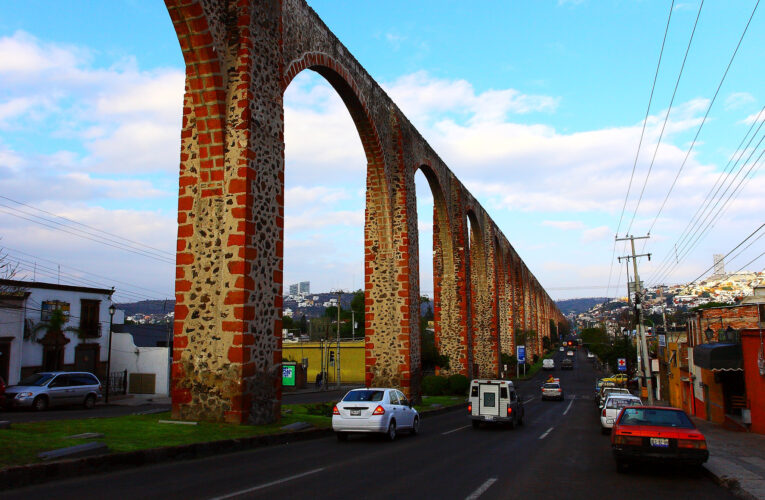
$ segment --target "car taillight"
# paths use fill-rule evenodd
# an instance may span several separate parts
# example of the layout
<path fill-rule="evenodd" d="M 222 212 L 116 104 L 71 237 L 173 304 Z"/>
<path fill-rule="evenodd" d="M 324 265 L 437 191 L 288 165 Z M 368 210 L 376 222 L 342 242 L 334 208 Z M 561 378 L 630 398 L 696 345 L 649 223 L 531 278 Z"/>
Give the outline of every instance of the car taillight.
<path fill-rule="evenodd" d="M 469 413 L 472 413 L 472 403 L 469 403 L 467 408 Z"/>
<path fill-rule="evenodd" d="M 703 449 L 707 448 L 705 440 L 677 439 L 677 447 L 680 448 Z"/>
<path fill-rule="evenodd" d="M 637 446 L 641 446 L 643 441 L 642 437 L 636 436 L 615 435 L 613 439 L 613 443 L 616 444 Z"/>
<path fill-rule="evenodd" d="M 332 414 L 335 415 L 340 415 L 339 409 L 338 409 L 337 405 L 334 405 L 333 407 Z"/>
<path fill-rule="evenodd" d="M 380 405 L 378 405 L 373 412 L 373 415 L 383 415 L 385 412 L 384 408 Z"/>
<path fill-rule="evenodd" d="M 510 407 L 508 407 L 507 410 L 507 416 L 511 416 L 512 412 L 512 408 Z"/>
<path fill-rule="evenodd" d="M 605 407 L 602 411 L 601 415 L 603 416 L 601 417 L 606 417 L 606 410 Z"/>

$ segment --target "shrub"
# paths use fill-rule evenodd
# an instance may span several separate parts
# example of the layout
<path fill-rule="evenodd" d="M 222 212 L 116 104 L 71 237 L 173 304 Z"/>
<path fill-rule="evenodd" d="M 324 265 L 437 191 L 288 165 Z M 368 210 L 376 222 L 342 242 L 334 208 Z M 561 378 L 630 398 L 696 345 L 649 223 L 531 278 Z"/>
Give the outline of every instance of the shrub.
<path fill-rule="evenodd" d="M 423 394 L 433 396 L 443 395 L 449 392 L 449 382 L 445 377 L 433 375 L 428 375 L 423 378 L 422 387 Z"/>
<path fill-rule="evenodd" d="M 533 357 L 533 364 L 536 364 L 539 360 L 539 356 L 538 354 L 534 354 Z"/>
<path fill-rule="evenodd" d="M 450 393 L 456 395 L 466 395 L 469 387 L 469 381 L 467 377 L 461 374 L 455 374 L 448 377 L 448 384 Z"/>

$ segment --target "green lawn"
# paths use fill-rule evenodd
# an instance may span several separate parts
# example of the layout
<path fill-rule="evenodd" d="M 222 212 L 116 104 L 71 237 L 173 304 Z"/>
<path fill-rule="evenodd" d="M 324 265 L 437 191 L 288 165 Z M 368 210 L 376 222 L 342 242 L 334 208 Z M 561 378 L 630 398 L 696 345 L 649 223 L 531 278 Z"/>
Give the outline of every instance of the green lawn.
<path fill-rule="evenodd" d="M 11 429 L 0 430 L 0 468 L 40 462 L 37 456 L 40 452 L 57 449 L 93 441 L 86 439 L 64 439 L 67 436 L 89 432 L 102 433 L 104 437 L 95 440 L 105 443 L 112 452 L 127 452 L 136 450 L 239 438 L 283 432 L 280 427 L 296 422 L 307 422 L 318 428 L 329 428 L 331 424 L 331 411 L 333 403 L 282 405 L 282 418 L 280 423 L 262 426 L 253 426 L 200 422 L 196 425 L 186 425 L 159 423 L 160 420 L 170 420 L 170 412 L 147 415 L 133 415 L 118 417 L 52 421 L 12 424 Z M 434 404 L 448 406 L 464 402 L 464 397 L 451 396 L 423 397 L 423 405 L 416 407 L 420 411 L 428 410 Z"/>

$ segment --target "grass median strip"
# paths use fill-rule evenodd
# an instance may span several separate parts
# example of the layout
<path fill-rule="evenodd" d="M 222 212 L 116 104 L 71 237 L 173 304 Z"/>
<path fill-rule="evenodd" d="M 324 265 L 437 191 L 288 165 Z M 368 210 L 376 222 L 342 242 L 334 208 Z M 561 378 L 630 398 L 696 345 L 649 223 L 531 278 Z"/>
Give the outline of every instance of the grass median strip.
<path fill-rule="evenodd" d="M 307 422 L 318 428 L 331 428 L 331 414 L 333 403 L 282 405 L 282 419 L 277 423 L 260 426 L 239 425 L 220 423 L 199 422 L 195 425 L 168 425 L 159 422 L 171 420 L 170 413 L 139 414 L 117 417 L 93 418 L 77 420 L 58 420 L 23 423 L 14 423 L 10 429 L 0 431 L 0 469 L 12 466 L 38 463 L 42 461 L 37 455 L 42 452 L 94 441 L 86 438 L 75 438 L 77 434 L 91 435 L 95 433 L 104 435 L 96 440 L 105 444 L 112 453 L 127 452 L 138 450 L 281 433 L 285 432 L 281 427 L 298 422 Z M 464 402 L 464 397 L 437 396 L 424 398 L 423 405 L 416 408 L 421 411 L 446 406 L 450 406 Z"/>

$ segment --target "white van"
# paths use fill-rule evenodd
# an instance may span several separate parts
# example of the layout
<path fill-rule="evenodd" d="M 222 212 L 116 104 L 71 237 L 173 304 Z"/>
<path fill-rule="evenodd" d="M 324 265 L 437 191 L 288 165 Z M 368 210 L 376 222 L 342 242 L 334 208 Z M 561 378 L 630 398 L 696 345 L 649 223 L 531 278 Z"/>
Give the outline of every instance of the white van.
<path fill-rule="evenodd" d="M 474 429 L 478 428 L 481 422 L 508 424 L 511 428 L 518 424 L 523 424 L 524 409 L 521 397 L 517 394 L 512 381 L 493 379 L 473 379 L 470 385 L 468 411 Z"/>
<path fill-rule="evenodd" d="M 553 370 L 555 369 L 555 365 L 554 360 L 550 358 L 545 358 L 547 359 L 543 359 L 543 364 L 542 368 L 545 370 Z"/>

